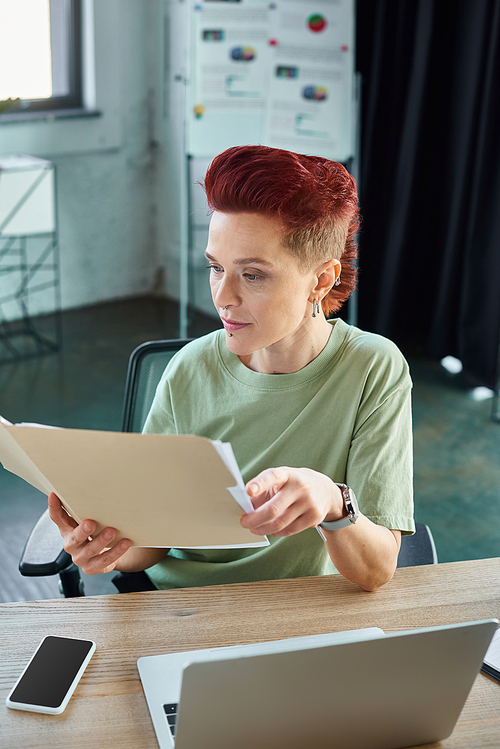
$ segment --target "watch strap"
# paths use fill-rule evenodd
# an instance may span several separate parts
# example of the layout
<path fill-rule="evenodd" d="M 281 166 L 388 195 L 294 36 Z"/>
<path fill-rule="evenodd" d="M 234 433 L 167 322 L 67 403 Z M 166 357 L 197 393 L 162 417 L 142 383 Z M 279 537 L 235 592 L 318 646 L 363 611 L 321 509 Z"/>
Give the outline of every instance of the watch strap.
<path fill-rule="evenodd" d="M 337 484 L 337 485 L 341 491 L 344 503 L 347 513 L 347 517 L 341 519 L 336 521 L 319 523 L 319 527 L 328 530 L 335 530 L 347 527 L 355 523 L 359 515 L 359 511 L 356 498 L 354 492 L 345 484 Z"/>

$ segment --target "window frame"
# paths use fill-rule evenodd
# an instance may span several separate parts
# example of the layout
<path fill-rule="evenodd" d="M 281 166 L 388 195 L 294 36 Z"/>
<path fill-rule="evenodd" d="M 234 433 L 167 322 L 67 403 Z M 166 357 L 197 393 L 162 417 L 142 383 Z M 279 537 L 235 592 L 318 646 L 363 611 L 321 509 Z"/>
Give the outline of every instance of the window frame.
<path fill-rule="evenodd" d="M 120 5 L 121 0 L 81 0 L 82 10 L 82 39 L 83 51 L 82 58 L 83 108 L 68 110 L 47 110 L 13 114 L 9 112 L 0 115 L 0 153 L 24 152 L 51 159 L 60 155 L 77 154 L 115 150 L 121 147 L 123 138 L 121 118 L 122 109 L 121 72 L 120 61 L 123 39 L 122 29 L 123 17 Z"/>
<path fill-rule="evenodd" d="M 83 53 L 82 36 L 82 5 L 81 0 L 70 0 L 70 25 L 68 45 L 69 51 L 69 94 L 65 96 L 54 96 L 37 99 L 22 99 L 19 108 L 8 110 L 0 115 L 0 121 L 9 121 L 29 118 L 31 114 L 40 112 L 45 114 L 52 113 L 56 114 L 63 110 L 68 114 L 73 110 L 80 111 L 84 109 L 83 96 L 83 62 L 82 57 Z"/>

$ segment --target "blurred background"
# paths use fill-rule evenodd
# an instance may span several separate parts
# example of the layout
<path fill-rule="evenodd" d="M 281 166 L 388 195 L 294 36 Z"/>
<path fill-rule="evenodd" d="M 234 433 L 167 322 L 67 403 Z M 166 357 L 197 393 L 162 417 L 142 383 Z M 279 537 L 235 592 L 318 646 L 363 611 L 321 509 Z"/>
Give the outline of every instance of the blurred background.
<path fill-rule="evenodd" d="M 340 314 L 359 327 L 393 338 L 409 361 L 414 382 L 415 518 L 431 526 L 440 562 L 497 556 L 500 538 L 500 425 L 494 416 L 498 412 L 500 316 L 500 178 L 499 159 L 500 105 L 496 91 L 499 52 L 500 4 L 499 0 L 287 0 L 270 4 L 255 0 L 176 0 L 0 0 L 0 414 L 13 422 L 30 421 L 79 428 L 119 430 L 127 361 L 132 349 L 144 340 L 200 335 L 220 326 L 212 310 L 203 255 L 209 218 L 198 181 L 216 152 L 236 143 L 259 142 L 342 160 L 358 181 L 362 217 L 359 292 Z M 16 569 L 29 531 L 46 506 L 45 496 L 0 468 L 0 601 L 57 597 L 57 580 L 22 578 Z M 115 592 L 107 578 L 86 581 L 87 593 Z"/>

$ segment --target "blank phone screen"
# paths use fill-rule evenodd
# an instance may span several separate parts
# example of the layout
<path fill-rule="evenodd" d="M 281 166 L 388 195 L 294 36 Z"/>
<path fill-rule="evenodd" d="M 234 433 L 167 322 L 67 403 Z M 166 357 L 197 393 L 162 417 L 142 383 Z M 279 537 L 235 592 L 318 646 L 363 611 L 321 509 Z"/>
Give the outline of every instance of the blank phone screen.
<path fill-rule="evenodd" d="M 56 708 L 60 706 L 75 677 L 93 645 L 91 641 L 48 636 L 42 643 L 17 686 L 10 697 L 10 701 L 22 703 Z"/>

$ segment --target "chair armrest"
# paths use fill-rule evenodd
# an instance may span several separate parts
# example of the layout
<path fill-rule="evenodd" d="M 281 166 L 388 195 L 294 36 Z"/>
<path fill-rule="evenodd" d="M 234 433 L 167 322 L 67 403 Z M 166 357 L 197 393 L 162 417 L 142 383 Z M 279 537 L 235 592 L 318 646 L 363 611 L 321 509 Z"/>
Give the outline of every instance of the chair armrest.
<path fill-rule="evenodd" d="M 112 578 L 112 582 L 120 593 L 151 591 L 157 590 L 157 588 L 144 571 L 130 573 L 120 572 Z"/>
<path fill-rule="evenodd" d="M 57 527 L 50 518 L 48 510 L 46 510 L 32 530 L 26 543 L 19 565 L 19 571 L 24 576 L 48 576 L 58 574 L 72 564 L 71 556 L 63 549 L 61 536 Z"/>

